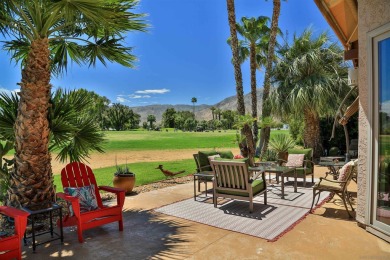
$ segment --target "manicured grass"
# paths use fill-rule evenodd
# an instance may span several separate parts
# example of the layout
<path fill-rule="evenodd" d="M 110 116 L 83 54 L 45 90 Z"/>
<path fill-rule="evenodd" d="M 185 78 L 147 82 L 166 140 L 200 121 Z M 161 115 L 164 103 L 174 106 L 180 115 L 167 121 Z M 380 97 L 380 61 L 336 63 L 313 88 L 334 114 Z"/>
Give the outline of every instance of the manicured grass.
<path fill-rule="evenodd" d="M 195 163 L 193 159 L 182 160 L 165 162 L 145 162 L 128 164 L 129 169 L 136 174 L 136 186 L 147 184 L 165 179 L 165 175 L 158 169 L 154 169 L 160 164 L 163 165 L 165 170 L 168 170 L 174 172 L 185 170 L 185 173 L 180 174 L 175 176 L 185 176 L 191 174 L 195 172 L 196 167 Z M 109 167 L 96 169 L 92 169 L 95 175 L 96 180 L 98 185 L 105 186 L 112 186 L 112 181 L 114 174 L 115 170 L 115 166 Z M 54 183 L 57 187 L 57 191 L 64 191 L 61 183 L 60 175 L 54 175 Z"/>
<path fill-rule="evenodd" d="M 106 152 L 121 150 L 156 150 L 179 149 L 191 149 L 198 150 L 206 148 L 237 148 L 236 139 L 236 131 L 234 130 L 207 132 L 174 132 L 170 129 L 168 133 L 164 130 L 160 132 L 154 131 L 105 131 L 107 142 L 103 145 Z M 271 136 L 275 134 L 288 134 L 290 131 L 282 130 L 271 130 Z"/>

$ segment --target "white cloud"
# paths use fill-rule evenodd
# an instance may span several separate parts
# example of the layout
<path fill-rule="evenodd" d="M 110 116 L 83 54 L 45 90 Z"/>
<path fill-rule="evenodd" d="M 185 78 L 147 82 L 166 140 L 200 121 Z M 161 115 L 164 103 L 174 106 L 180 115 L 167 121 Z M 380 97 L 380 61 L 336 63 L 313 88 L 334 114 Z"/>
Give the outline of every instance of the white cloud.
<path fill-rule="evenodd" d="M 116 101 L 120 103 L 130 102 L 130 101 L 122 97 L 118 96 L 117 95 Z"/>
<path fill-rule="evenodd" d="M 141 94 L 164 94 L 168 92 L 170 92 L 170 90 L 165 88 L 161 89 L 157 89 L 145 90 L 139 90 L 134 93 Z"/>
<path fill-rule="evenodd" d="M 147 98 L 151 98 L 151 96 L 149 95 L 140 95 L 130 94 L 132 95 L 128 95 L 128 97 L 134 99 Z"/>

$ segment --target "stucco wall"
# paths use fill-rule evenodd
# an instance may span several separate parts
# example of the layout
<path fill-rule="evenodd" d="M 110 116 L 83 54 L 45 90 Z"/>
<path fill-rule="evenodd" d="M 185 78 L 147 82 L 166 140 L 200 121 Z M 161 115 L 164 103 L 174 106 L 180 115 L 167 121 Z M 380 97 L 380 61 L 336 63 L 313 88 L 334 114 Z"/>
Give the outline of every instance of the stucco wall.
<path fill-rule="evenodd" d="M 365 223 L 366 219 L 365 218 L 366 206 L 369 200 L 366 195 L 366 188 L 368 177 L 371 172 L 367 169 L 368 155 L 370 147 L 368 147 L 369 142 L 368 137 L 370 126 L 368 119 L 368 115 L 369 111 L 368 107 L 369 103 L 368 97 L 369 93 L 368 84 L 367 53 L 367 32 L 371 31 L 389 22 L 390 22 L 390 0 L 358 0 L 358 23 L 359 45 L 359 97 L 360 101 L 359 120 L 359 153 L 358 196 L 356 218 L 357 222 Z"/>

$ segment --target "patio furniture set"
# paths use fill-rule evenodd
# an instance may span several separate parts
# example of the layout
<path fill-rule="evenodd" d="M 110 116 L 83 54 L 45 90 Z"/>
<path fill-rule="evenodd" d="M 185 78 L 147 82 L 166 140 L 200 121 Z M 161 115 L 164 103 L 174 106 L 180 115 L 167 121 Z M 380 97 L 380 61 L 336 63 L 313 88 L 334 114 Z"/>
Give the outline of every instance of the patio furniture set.
<path fill-rule="evenodd" d="M 0 252 L 5 251 L 4 257 L 21 259 L 21 249 L 20 242 L 24 237 L 25 245 L 27 239 L 32 238 L 33 252 L 38 245 L 59 239 L 63 242 L 62 226 L 77 226 L 78 239 L 81 244 L 83 240 L 83 231 L 92 228 L 113 222 L 118 222 L 119 231 L 123 231 L 123 221 L 122 212 L 125 196 L 125 190 L 104 186 L 98 186 L 91 168 L 83 163 L 74 162 L 67 165 L 61 172 L 61 179 L 64 189 L 64 193 L 57 193 L 57 197 L 63 199 L 69 206 L 67 215 L 62 219 L 62 206 L 53 202 L 53 207 L 43 210 L 33 211 L 26 209 L 20 210 L 4 206 L 0 206 L 0 213 L 14 219 L 15 232 L 13 236 L 2 238 L 0 235 Z M 264 204 L 267 205 L 267 185 L 272 185 L 271 180 L 266 181 L 265 172 L 274 173 L 277 183 L 281 178 L 281 199 L 285 199 L 284 178 L 294 177 L 294 192 L 297 192 L 297 178 L 303 178 L 303 185 L 306 186 L 306 176 L 311 175 L 311 182 L 314 183 L 314 166 L 311 149 L 291 151 L 288 162 L 277 163 L 273 162 L 258 163 L 255 167 L 249 167 L 247 159 L 233 159 L 233 154 L 229 152 L 201 151 L 194 155 L 197 171 L 194 175 L 194 201 L 197 197 L 197 191 L 200 192 L 200 184 L 204 183 L 207 198 L 207 183 L 213 182 L 213 201 L 214 207 L 218 206 L 217 200 L 219 197 L 249 201 L 249 211 L 253 212 L 253 198 L 258 195 L 264 195 Z M 352 161 L 335 172 L 339 175 L 338 180 L 330 180 L 322 177 L 313 187 L 313 207 L 315 199 L 323 191 L 328 191 L 341 197 L 350 217 L 351 216 L 346 203 L 353 209 L 350 199 L 350 194 L 347 189 L 349 182 L 356 174 L 357 161 Z M 50 230 L 42 233 L 50 233 L 52 238 L 43 242 L 36 243 L 35 238 L 40 234 L 35 234 L 34 223 L 34 217 L 44 213 L 49 214 Z M 110 206 L 103 205 L 100 195 L 99 189 L 116 194 L 117 200 L 116 205 Z M 59 217 L 57 225 L 60 229 L 60 235 L 53 231 L 53 216 L 55 212 Z M 25 231 L 27 225 L 32 225 L 32 234 L 28 237 Z M 333 163 L 334 168 L 340 166 L 334 161 L 327 161 Z"/>
<path fill-rule="evenodd" d="M 245 159 L 233 159 L 233 154 L 230 152 L 219 153 L 216 151 L 201 151 L 193 155 L 197 166 L 197 171 L 194 175 L 194 200 L 197 200 L 197 192 L 200 192 L 200 184 L 205 183 L 205 195 L 207 198 L 207 183 L 213 182 L 213 203 L 216 208 L 218 204 L 217 201 L 218 197 L 249 201 L 249 211 L 253 212 L 253 198 L 258 195 L 264 195 L 264 204 L 267 205 L 267 186 L 272 184 L 270 174 L 274 173 L 277 184 L 281 178 L 281 199 L 285 199 L 285 178 L 294 177 L 294 192 L 297 193 L 297 178 L 303 178 L 303 187 L 306 187 L 306 177 L 311 174 L 311 183 L 314 183 L 314 163 L 312 160 L 312 149 L 289 150 L 289 156 L 288 161 L 268 162 L 258 162 L 255 167 L 250 167 Z M 348 208 L 347 202 L 354 212 L 347 187 L 352 179 L 356 179 L 357 173 L 357 160 L 347 163 L 341 158 L 323 158 L 319 164 L 329 168 L 325 178 L 320 178 L 319 182 L 313 186 L 313 198 L 311 210 L 317 197 L 317 206 L 321 191 L 327 191 L 331 193 L 330 198 L 337 194 L 341 198 L 349 216 L 352 217 Z M 265 172 L 269 172 L 269 177 L 268 184 L 265 177 Z M 327 179 L 328 174 L 333 175 L 333 180 Z"/>
<path fill-rule="evenodd" d="M 303 178 L 303 185 L 306 186 L 306 176 L 311 175 L 311 181 L 314 182 L 314 164 L 312 161 L 312 149 L 303 149 L 299 150 L 291 150 L 289 154 L 289 160 L 285 162 L 281 161 L 277 162 L 258 162 L 255 167 L 249 167 L 248 163 L 246 159 L 234 159 L 232 152 L 205 151 L 201 151 L 193 155 L 197 166 L 197 171 L 194 175 L 194 201 L 197 197 L 197 189 L 200 193 L 200 184 L 205 183 L 205 194 L 207 198 L 207 182 L 213 182 L 213 198 L 214 206 L 217 207 L 217 198 L 220 197 L 243 200 L 249 201 L 249 211 L 253 212 L 253 197 L 259 195 L 264 195 L 264 204 L 267 204 L 267 184 L 265 176 L 266 172 L 275 174 L 277 184 L 281 178 L 281 198 L 285 199 L 284 178 L 294 177 L 294 192 L 297 192 L 297 178 Z"/>

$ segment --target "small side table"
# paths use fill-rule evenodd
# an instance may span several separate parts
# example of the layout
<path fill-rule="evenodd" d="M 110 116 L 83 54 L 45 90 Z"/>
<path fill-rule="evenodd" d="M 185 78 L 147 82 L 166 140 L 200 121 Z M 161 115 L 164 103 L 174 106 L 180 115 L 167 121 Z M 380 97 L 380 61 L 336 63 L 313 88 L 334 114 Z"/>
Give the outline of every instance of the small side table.
<path fill-rule="evenodd" d="M 63 242 L 63 236 L 62 213 L 62 206 L 55 203 L 53 203 L 51 207 L 45 209 L 35 210 L 31 210 L 27 208 L 21 208 L 30 214 L 27 219 L 31 221 L 31 235 L 27 237 L 27 231 L 25 232 L 24 237 L 24 245 L 27 245 L 27 239 L 32 238 L 33 253 L 36 249 L 36 246 L 44 244 L 59 239 Z M 35 229 L 35 222 L 38 217 L 41 216 L 47 217 L 49 214 L 49 219 L 50 225 L 49 230 L 45 230 L 37 233 Z M 60 219 L 60 234 L 54 232 L 53 223 L 53 215 L 58 215 Z M 35 238 L 41 235 L 48 234 L 49 232 L 51 235 L 51 239 L 42 242 L 36 243 Z"/>
<path fill-rule="evenodd" d="M 205 193 L 207 198 L 207 183 L 206 178 L 214 175 L 212 171 L 207 171 L 209 172 L 202 172 L 196 173 L 193 175 L 194 179 L 194 200 L 196 200 L 196 180 L 201 181 L 205 183 Z"/>

